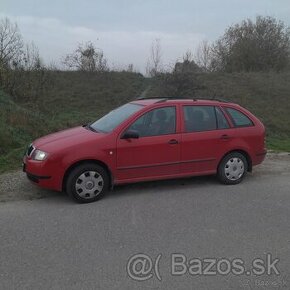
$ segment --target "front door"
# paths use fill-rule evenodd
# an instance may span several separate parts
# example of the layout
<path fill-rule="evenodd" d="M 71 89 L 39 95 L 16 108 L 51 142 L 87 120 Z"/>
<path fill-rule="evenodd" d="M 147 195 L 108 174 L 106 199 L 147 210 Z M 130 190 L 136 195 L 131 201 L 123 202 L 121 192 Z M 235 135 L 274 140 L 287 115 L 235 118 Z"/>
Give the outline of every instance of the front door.
<path fill-rule="evenodd" d="M 138 132 L 139 138 L 122 139 L 122 133 L 117 140 L 117 181 L 137 179 L 141 180 L 152 179 L 160 177 L 173 175 L 179 173 L 180 147 L 181 135 L 176 133 L 177 117 L 176 106 L 166 106 L 157 108 L 145 113 L 130 125 L 123 133 L 127 131 L 133 130 Z"/>

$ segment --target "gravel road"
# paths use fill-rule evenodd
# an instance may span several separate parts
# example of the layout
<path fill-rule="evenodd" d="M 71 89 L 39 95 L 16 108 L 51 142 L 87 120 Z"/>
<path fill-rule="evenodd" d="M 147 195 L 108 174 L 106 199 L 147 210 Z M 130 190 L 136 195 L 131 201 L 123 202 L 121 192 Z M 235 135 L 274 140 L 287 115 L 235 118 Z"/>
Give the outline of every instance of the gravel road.
<path fill-rule="evenodd" d="M 99 202 L 81 205 L 74 203 L 64 194 L 39 189 L 27 181 L 21 172 L 8 173 L 0 176 L 0 269 L 0 289 L 171 289 L 290 289 L 290 232 L 289 228 L 290 212 L 290 155 L 286 154 L 270 154 L 262 165 L 255 168 L 240 185 L 232 186 L 225 186 L 218 183 L 214 177 L 201 177 L 127 185 L 117 187 Z M 172 274 L 172 255 L 175 253 L 183 254 L 188 261 L 194 258 L 226 259 L 230 261 L 237 258 L 242 259 L 250 271 L 240 275 L 215 273 L 215 275 L 191 275 L 187 268 L 185 273 L 177 276 Z M 276 264 L 279 275 L 274 272 L 257 276 L 252 271 L 251 264 L 256 257 L 267 263 L 277 258 Z M 138 253 L 148 255 L 152 260 L 152 268 L 149 261 L 146 266 L 152 276 L 137 274 L 143 264 L 139 261 L 135 270 L 132 263 L 127 267 L 131 257 Z M 135 281 L 141 277 L 146 277 L 145 281 Z"/>
<path fill-rule="evenodd" d="M 0 202 L 24 200 L 28 200 L 37 199 L 48 197 L 53 197 L 63 195 L 62 193 L 55 192 L 48 190 L 42 189 L 32 184 L 27 179 L 25 175 L 22 171 L 14 171 L 16 172 L 11 172 L 0 175 Z M 259 166 L 254 168 L 254 172 L 248 175 L 258 176 L 263 175 L 275 175 L 284 174 L 290 171 L 290 153 L 269 153 L 266 158 L 266 160 L 263 164 Z M 196 178 L 183 179 L 171 181 L 165 181 L 151 182 L 128 185 L 125 187 L 129 190 L 134 190 L 143 189 L 149 187 L 155 186 L 159 184 L 161 185 L 172 184 L 172 182 L 176 185 L 182 185 L 190 183 L 194 181 L 203 180 L 203 177 L 194 177 Z M 212 179 L 212 177 L 204 177 L 207 178 Z M 119 191 L 117 186 L 116 192 Z"/>

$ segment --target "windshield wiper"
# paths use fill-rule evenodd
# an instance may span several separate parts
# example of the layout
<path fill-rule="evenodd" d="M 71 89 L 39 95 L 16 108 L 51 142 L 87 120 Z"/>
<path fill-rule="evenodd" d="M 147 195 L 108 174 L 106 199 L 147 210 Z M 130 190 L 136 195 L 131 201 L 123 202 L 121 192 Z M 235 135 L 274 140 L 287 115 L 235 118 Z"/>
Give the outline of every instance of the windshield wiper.
<path fill-rule="evenodd" d="M 95 130 L 91 125 L 91 123 L 90 123 L 83 125 L 83 127 L 89 130 L 94 132 L 99 133 L 99 131 Z"/>
<path fill-rule="evenodd" d="M 103 130 L 97 129 L 96 129 L 90 125 L 93 123 L 89 123 L 84 125 L 83 126 L 83 127 L 91 131 L 98 133 L 108 133 L 108 132 Z"/>

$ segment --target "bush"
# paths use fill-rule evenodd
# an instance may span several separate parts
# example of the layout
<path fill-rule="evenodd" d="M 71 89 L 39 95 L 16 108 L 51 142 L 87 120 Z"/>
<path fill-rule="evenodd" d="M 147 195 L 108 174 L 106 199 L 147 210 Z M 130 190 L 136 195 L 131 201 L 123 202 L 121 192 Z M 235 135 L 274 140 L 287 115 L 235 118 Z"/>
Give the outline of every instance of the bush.
<path fill-rule="evenodd" d="M 215 42 L 212 49 L 212 68 L 216 71 L 234 72 L 247 71 L 279 71 L 284 70 L 289 67 L 290 59 L 290 29 L 282 22 L 275 19 L 276 18 L 258 16 L 255 22 L 249 19 L 242 22 L 242 23 L 231 26 L 227 29 L 222 37 Z"/>

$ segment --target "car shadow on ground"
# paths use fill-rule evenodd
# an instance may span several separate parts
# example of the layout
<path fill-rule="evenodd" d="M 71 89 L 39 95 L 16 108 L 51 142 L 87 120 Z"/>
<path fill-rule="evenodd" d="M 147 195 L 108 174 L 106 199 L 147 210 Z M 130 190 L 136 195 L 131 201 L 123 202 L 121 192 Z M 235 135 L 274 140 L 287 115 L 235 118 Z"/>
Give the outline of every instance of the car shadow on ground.
<path fill-rule="evenodd" d="M 193 188 L 197 186 L 206 186 L 209 184 L 215 184 L 219 185 L 220 184 L 215 176 L 195 176 L 197 177 L 192 177 L 173 179 L 160 180 L 143 182 L 126 184 L 118 185 L 114 186 L 113 190 L 110 190 L 107 195 L 107 198 L 111 198 L 116 196 L 125 195 L 133 195 L 142 193 L 153 190 L 157 191 L 178 190 L 178 188 L 191 187 Z"/>
<path fill-rule="evenodd" d="M 135 195 L 153 192 L 176 191 L 180 189 L 190 189 L 194 190 L 208 187 L 210 191 L 211 190 L 219 186 L 238 186 L 236 185 L 226 185 L 221 183 L 215 175 L 208 175 L 204 176 L 196 176 L 188 177 L 173 179 L 160 180 L 143 182 L 118 185 L 114 186 L 114 188 L 108 192 L 105 198 L 113 198 L 122 196 L 127 195 Z M 261 175 L 256 173 L 248 172 L 247 174 L 240 184 L 255 182 L 260 179 Z"/>
<path fill-rule="evenodd" d="M 156 192 L 161 191 L 167 191 L 178 190 L 179 188 L 183 188 L 188 187 L 193 189 L 197 187 L 205 187 L 210 184 L 215 185 L 213 184 L 220 185 L 220 184 L 215 176 L 195 176 L 197 177 L 192 177 L 173 179 L 162 180 L 134 183 L 119 185 L 114 186 L 113 189 L 109 190 L 104 197 L 103 200 L 114 198 L 112 199 L 127 196 L 139 194 L 152 194 L 152 191 Z M 40 198 L 56 198 L 62 201 L 64 200 L 71 201 L 70 197 L 64 192 L 58 192 L 54 191 L 46 190 L 39 188 L 38 191 L 44 192 Z"/>
<path fill-rule="evenodd" d="M 220 183 L 215 175 L 209 176 L 198 176 L 174 179 L 170 179 L 135 183 L 121 185 L 117 185 L 105 195 L 104 199 L 108 199 L 130 195 L 149 194 L 153 192 L 177 191 L 181 189 L 195 189 L 209 187 L 211 189 L 217 186 L 225 186 Z M 32 183 L 22 176 L 17 178 L 17 182 L 13 182 L 13 187 L 7 187 L 6 191 L 0 190 L 0 203 L 13 201 L 30 200 L 37 200 L 46 198 L 53 199 L 58 199 L 58 201 L 68 202 L 71 200 L 66 193 L 43 189 Z M 242 182 L 252 182 L 260 178 L 261 174 L 252 174 L 250 172 Z"/>

